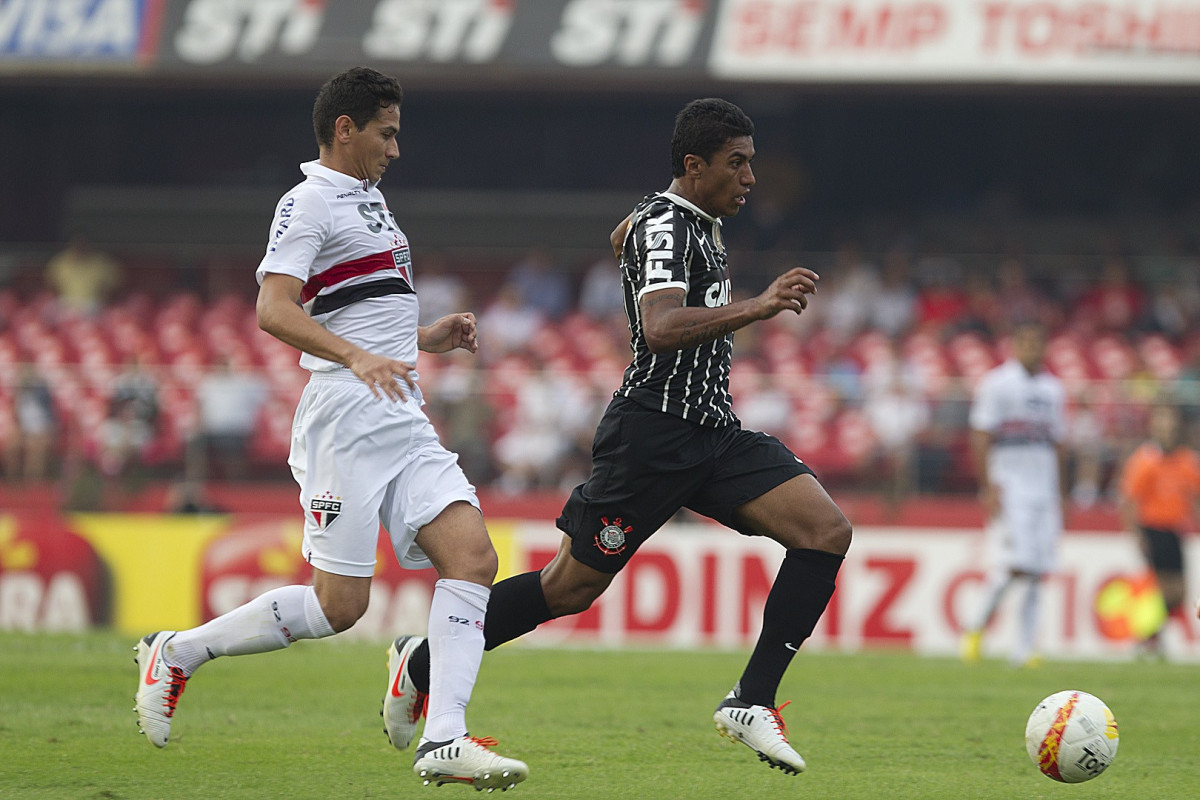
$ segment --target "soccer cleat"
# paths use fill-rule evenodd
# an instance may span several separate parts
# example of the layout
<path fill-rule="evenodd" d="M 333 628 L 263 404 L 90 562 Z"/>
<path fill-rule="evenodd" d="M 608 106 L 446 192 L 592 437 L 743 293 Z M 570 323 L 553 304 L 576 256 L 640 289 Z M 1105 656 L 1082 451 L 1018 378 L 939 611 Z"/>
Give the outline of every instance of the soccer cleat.
<path fill-rule="evenodd" d="M 407 668 L 410 655 L 426 639 L 418 636 L 400 636 L 388 649 L 389 682 L 380 713 L 384 721 L 384 729 L 390 743 L 399 750 L 406 750 L 414 738 L 418 721 L 426 712 L 428 694 L 414 688 Z"/>
<path fill-rule="evenodd" d="M 139 668 L 138 685 L 135 710 L 138 716 L 138 727 L 156 747 L 162 748 L 167 745 L 172 721 L 178 701 L 184 690 L 188 679 L 180 668 L 166 665 L 162 652 L 164 645 L 175 635 L 175 631 L 163 631 L 147 635 L 135 648 L 135 661 Z"/>
<path fill-rule="evenodd" d="M 969 664 L 974 664 L 980 662 L 982 655 L 982 631 L 968 631 L 963 634 L 960 644 L 960 654 L 964 663 Z"/>
<path fill-rule="evenodd" d="M 789 774 L 798 774 L 806 770 L 806 762 L 791 746 L 786 736 L 787 728 L 778 712 L 789 703 L 786 702 L 777 709 L 759 705 L 752 705 L 737 698 L 731 691 L 714 712 L 714 720 L 717 730 L 725 737 L 733 741 L 742 743 L 754 750 L 762 761 Z"/>
<path fill-rule="evenodd" d="M 479 738 L 467 735 L 443 742 L 423 742 L 419 745 L 414 762 L 414 772 L 424 781 L 424 785 L 434 784 L 439 786 L 446 783 L 461 783 L 473 786 L 478 791 L 508 790 L 528 777 L 528 766 L 522 761 L 501 756 L 487 749 L 496 745 L 497 741 L 491 738 Z"/>

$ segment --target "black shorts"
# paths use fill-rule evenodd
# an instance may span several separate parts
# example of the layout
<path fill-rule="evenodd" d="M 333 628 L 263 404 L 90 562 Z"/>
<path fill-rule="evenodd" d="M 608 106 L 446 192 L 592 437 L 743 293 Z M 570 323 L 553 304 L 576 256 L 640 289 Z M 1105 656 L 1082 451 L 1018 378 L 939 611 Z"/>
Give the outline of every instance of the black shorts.
<path fill-rule="evenodd" d="M 1155 572 L 1169 572 L 1182 573 L 1184 569 L 1183 554 L 1180 536 L 1176 532 L 1168 530 L 1143 527 L 1141 530 L 1149 562 Z"/>
<path fill-rule="evenodd" d="M 592 472 L 586 483 L 574 488 L 556 525 L 573 539 L 571 553 L 578 561 L 610 575 L 620 571 L 642 543 L 684 506 L 734 529 L 733 510 L 797 476 L 814 473 L 774 437 L 733 426 L 718 428 L 704 427 L 660 411 L 649 409 L 630 399 L 617 396 L 610 403 L 598 427 L 592 447 Z M 758 531 L 740 530 L 745 535 L 757 535 Z"/>

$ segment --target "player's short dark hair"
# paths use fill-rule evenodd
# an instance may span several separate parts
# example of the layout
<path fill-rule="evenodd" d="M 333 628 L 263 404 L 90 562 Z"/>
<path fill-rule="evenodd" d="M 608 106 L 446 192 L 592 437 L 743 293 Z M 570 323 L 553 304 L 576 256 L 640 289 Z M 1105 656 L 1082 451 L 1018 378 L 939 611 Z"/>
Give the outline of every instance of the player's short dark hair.
<path fill-rule="evenodd" d="M 746 114 L 736 105 L 720 98 L 704 98 L 691 101 L 677 114 L 671 145 L 672 173 L 674 178 L 685 175 L 684 158 L 690 154 L 701 157 L 707 163 L 730 139 L 754 134 L 754 124 Z"/>
<path fill-rule="evenodd" d="M 392 105 L 401 106 L 404 91 L 397 80 L 368 67 L 354 67 L 330 78 L 319 90 L 313 107 L 313 127 L 319 146 L 326 147 L 333 143 L 336 120 L 343 115 L 349 116 L 358 130 L 362 130 L 382 109 Z"/>

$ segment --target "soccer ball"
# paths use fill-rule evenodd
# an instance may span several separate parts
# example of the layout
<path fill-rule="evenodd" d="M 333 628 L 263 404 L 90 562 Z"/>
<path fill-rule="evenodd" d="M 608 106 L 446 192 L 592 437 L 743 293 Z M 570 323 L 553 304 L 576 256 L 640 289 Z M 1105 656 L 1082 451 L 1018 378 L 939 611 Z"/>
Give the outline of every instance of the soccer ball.
<path fill-rule="evenodd" d="M 1040 702 L 1029 718 L 1025 733 L 1027 753 L 1043 773 L 1054 780 L 1066 783 L 1080 783 L 1096 777 L 1108 768 L 1117 754 L 1119 740 L 1117 723 L 1110 709 L 1098 698 L 1082 691 L 1066 690 L 1051 695 Z"/>

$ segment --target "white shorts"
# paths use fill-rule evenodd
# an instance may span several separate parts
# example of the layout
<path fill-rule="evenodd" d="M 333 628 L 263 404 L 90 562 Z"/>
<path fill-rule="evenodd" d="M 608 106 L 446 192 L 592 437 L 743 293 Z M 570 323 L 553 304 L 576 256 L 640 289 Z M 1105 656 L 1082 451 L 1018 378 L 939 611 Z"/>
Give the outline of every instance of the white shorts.
<path fill-rule="evenodd" d="M 332 373 L 315 373 L 305 388 L 295 414 L 288 463 L 300 488 L 300 500 L 304 513 L 303 555 L 310 564 L 329 573 L 355 577 L 373 576 L 381 523 L 388 534 L 395 554 L 402 567 L 418 570 L 432 565 L 414 541 L 418 531 L 455 501 L 465 501 L 479 509 L 475 490 L 458 465 L 457 456 L 441 446 L 434 428 L 414 398 L 394 402 L 376 398 L 353 373 Z"/>
<path fill-rule="evenodd" d="M 1057 498 L 1002 499 L 1000 514 L 989 523 L 987 533 L 991 562 L 1001 569 L 1041 575 L 1053 572 L 1057 567 L 1057 553 L 1063 525 L 1062 510 Z"/>

